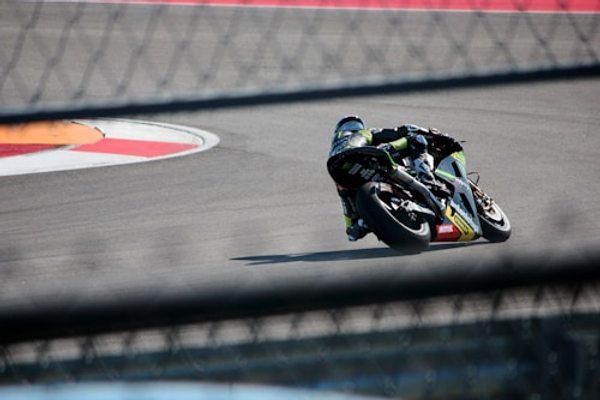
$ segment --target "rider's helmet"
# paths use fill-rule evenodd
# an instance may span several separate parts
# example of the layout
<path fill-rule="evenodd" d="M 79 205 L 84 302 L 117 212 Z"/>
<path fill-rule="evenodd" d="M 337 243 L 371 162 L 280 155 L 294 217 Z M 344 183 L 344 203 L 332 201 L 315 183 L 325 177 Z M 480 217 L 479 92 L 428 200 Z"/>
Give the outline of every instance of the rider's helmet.
<path fill-rule="evenodd" d="M 335 128 L 335 132 L 344 131 L 358 131 L 364 129 L 365 127 L 364 121 L 360 117 L 356 116 L 345 116 L 338 121 Z"/>

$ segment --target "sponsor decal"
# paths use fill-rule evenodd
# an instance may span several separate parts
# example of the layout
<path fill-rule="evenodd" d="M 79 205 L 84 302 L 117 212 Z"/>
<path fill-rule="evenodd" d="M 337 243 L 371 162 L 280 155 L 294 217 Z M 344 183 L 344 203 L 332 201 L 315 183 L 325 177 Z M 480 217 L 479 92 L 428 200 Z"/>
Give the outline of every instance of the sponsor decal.
<path fill-rule="evenodd" d="M 374 169 L 366 168 L 360 164 L 355 164 L 349 169 L 348 174 L 351 175 L 358 175 L 362 178 L 367 181 L 379 180 L 381 179 L 381 175 L 377 173 Z"/>
<path fill-rule="evenodd" d="M 360 176 L 366 180 L 371 180 L 373 176 L 374 176 L 376 172 L 372 169 L 363 168 L 360 173 Z"/>
<path fill-rule="evenodd" d="M 454 223 L 457 228 L 461 233 L 461 234 L 465 236 L 467 235 L 471 232 L 470 228 L 466 222 L 459 216 L 461 215 L 455 215 L 454 218 Z"/>
<path fill-rule="evenodd" d="M 460 207 L 451 199 L 447 208 L 446 215 L 447 217 L 452 223 L 460 232 L 461 236 L 456 240 L 471 240 L 474 238 L 475 234 L 473 227 L 477 226 L 473 224 L 472 218 L 464 213 Z"/>
<path fill-rule="evenodd" d="M 454 232 L 454 226 L 451 224 L 441 224 L 438 229 L 438 233 L 449 233 Z"/>
<path fill-rule="evenodd" d="M 463 210 L 464 209 L 452 199 L 450 199 L 450 206 L 453 208 L 455 212 L 459 214 L 462 219 L 472 227 L 476 227 L 478 224 L 474 221 L 472 217 Z"/>
<path fill-rule="evenodd" d="M 354 175 L 361 169 L 361 165 L 359 164 L 354 164 L 350 169 L 347 174 Z"/>
<path fill-rule="evenodd" d="M 453 224 L 449 223 L 438 225 L 437 229 L 437 233 L 435 241 L 455 241 L 460 240 L 461 234 Z"/>

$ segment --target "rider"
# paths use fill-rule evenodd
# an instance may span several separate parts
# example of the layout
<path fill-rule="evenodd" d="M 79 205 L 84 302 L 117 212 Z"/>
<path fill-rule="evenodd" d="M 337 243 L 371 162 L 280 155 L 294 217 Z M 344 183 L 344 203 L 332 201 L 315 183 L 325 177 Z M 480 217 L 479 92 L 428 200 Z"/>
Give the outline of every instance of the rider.
<path fill-rule="evenodd" d="M 428 144 L 427 140 L 443 134 L 435 128 L 426 129 L 415 125 L 404 125 L 393 128 L 366 128 L 364 122 L 359 116 L 350 115 L 342 118 L 336 124 L 329 155 L 329 160 L 350 149 L 366 146 L 373 146 L 386 151 L 397 159 L 409 156 L 412 162 L 411 166 L 418 180 L 425 185 L 446 194 L 445 188 L 436 181 L 433 174 L 434 162 L 432 155 L 428 153 Z M 359 217 L 354 201 L 356 190 L 345 187 L 336 182 L 337 191 L 341 199 L 346 225 L 347 240 L 354 241 L 362 238 L 370 231 Z"/>

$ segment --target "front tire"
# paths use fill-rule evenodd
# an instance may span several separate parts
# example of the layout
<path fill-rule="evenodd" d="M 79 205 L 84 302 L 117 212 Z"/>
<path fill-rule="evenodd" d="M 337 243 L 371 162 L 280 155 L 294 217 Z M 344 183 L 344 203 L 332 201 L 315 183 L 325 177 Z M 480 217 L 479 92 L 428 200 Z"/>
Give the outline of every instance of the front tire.
<path fill-rule="evenodd" d="M 470 182 L 471 188 L 476 200 L 477 206 L 477 210 L 482 229 L 482 236 L 489 241 L 495 243 L 506 241 L 511 236 L 512 228 L 509 220 L 501 208 L 494 201 L 472 182 Z"/>
<path fill-rule="evenodd" d="M 382 241 L 394 250 L 409 254 L 416 254 L 426 250 L 429 246 L 431 235 L 430 225 L 420 214 L 408 211 L 400 205 L 400 201 L 387 185 L 369 182 L 359 188 L 357 194 L 357 207 L 359 213 L 371 231 Z"/>

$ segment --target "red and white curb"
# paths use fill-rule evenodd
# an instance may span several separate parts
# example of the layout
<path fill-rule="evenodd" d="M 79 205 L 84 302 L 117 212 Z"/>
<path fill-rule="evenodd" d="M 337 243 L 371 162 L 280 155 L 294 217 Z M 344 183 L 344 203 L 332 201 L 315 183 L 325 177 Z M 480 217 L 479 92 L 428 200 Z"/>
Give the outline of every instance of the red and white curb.
<path fill-rule="evenodd" d="M 104 133 L 104 138 L 95 143 L 79 145 L 67 145 L 48 150 L 0 158 L 0 176 L 5 176 L 80 169 L 143 162 L 187 155 L 210 149 L 219 143 L 219 137 L 207 131 L 190 127 L 163 123 L 144 121 L 117 119 L 91 119 L 73 121 L 97 129 Z"/>

